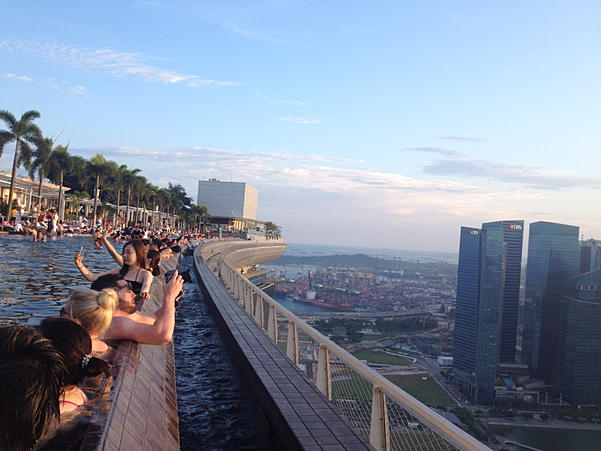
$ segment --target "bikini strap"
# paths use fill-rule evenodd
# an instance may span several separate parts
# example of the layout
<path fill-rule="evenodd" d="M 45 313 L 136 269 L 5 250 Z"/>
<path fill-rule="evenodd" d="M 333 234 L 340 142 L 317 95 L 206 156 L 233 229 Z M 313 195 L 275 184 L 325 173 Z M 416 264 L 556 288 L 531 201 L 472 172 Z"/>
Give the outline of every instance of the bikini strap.
<path fill-rule="evenodd" d="M 68 404 L 75 405 L 73 406 L 80 407 L 81 405 L 81 404 L 79 405 L 73 402 L 66 400 L 59 400 L 59 403 Z"/>

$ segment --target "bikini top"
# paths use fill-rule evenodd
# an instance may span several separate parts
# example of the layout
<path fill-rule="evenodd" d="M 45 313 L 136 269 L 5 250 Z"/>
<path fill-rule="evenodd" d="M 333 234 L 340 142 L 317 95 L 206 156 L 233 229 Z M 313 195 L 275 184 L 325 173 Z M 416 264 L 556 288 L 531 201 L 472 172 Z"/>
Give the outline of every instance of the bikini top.
<path fill-rule="evenodd" d="M 140 270 L 139 269 L 136 275 L 135 280 L 131 280 L 125 279 L 127 281 L 131 284 L 132 290 L 136 295 L 140 294 L 142 287 L 143 284 L 142 283 L 137 281 L 137 280 L 139 273 Z"/>
<path fill-rule="evenodd" d="M 74 402 L 62 399 L 58 401 L 60 402 L 58 403 L 64 404 L 68 404 L 72 405 L 76 407 L 80 407 L 81 405 L 85 404 L 86 400 L 85 395 L 82 393 L 79 394 L 82 396 L 82 403 L 80 404 L 78 404 Z"/>

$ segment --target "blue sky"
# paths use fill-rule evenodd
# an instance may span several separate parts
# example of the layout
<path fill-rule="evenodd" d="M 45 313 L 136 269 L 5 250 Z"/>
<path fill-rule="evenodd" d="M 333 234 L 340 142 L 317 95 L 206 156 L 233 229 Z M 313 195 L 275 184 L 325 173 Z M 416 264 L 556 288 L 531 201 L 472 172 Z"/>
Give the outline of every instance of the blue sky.
<path fill-rule="evenodd" d="M 551 220 L 580 226 L 585 237 L 601 237 L 601 128 L 601 3 L 596 1 L 552 2 L 447 2 L 163 1 L 63 2 L 4 3 L 0 42 L 0 107 L 18 115 L 31 108 L 42 112 L 38 123 L 46 135 L 70 142 L 71 152 L 88 157 L 100 152 L 107 158 L 139 168 L 154 184 L 181 183 L 195 200 L 198 179 L 209 177 L 248 182 L 259 188 L 259 217 L 282 225 L 286 239 L 293 242 L 457 251 L 460 225 L 477 226 L 483 222 L 500 219 Z M 1 169 L 10 168 L 13 148 L 7 147 L 0 161 Z"/>

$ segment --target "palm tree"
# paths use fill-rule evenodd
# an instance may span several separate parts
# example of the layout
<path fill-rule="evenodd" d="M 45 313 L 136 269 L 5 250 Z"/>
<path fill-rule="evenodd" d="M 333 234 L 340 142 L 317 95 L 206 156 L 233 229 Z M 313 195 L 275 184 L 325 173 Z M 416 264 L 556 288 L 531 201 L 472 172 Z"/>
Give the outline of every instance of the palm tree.
<path fill-rule="evenodd" d="M 6 219 L 10 218 L 13 190 L 14 192 L 14 183 L 19 162 L 23 162 L 19 158 L 19 146 L 25 155 L 31 155 L 31 149 L 28 143 L 34 143 L 43 136 L 37 125 L 33 124 L 33 120 L 40 118 L 40 113 L 34 110 L 31 110 L 24 113 L 19 121 L 9 112 L 5 110 L 0 110 L 0 119 L 7 124 L 9 130 L 0 130 L 0 156 L 1 156 L 5 145 L 10 142 L 15 141 L 15 150 L 8 201 Z"/>
<path fill-rule="evenodd" d="M 135 219 L 136 222 L 140 220 L 139 211 L 141 198 L 147 184 L 147 179 L 143 176 L 136 176 L 134 179 L 133 188 L 137 195 L 137 201 Z"/>
<path fill-rule="evenodd" d="M 36 143 L 37 147 L 33 154 L 34 159 L 31 165 L 29 172 L 30 177 L 33 179 L 37 170 L 39 178 L 39 182 L 37 198 L 37 211 L 40 212 L 42 199 L 41 195 L 43 178 L 49 173 L 50 167 L 50 158 L 53 150 L 54 144 L 53 140 L 50 138 L 42 138 Z"/>
<path fill-rule="evenodd" d="M 115 227 L 120 219 L 120 213 L 119 209 L 121 200 L 120 198 L 123 187 L 124 180 L 123 179 L 124 175 L 127 170 L 127 165 L 123 164 L 123 165 L 119 166 L 113 174 L 113 178 L 114 188 L 117 190 L 116 209 Z"/>
<path fill-rule="evenodd" d="M 131 170 L 124 170 L 122 179 L 123 181 L 123 185 L 127 187 L 127 204 L 126 213 L 125 226 L 128 227 L 129 218 L 129 214 L 131 195 L 131 190 L 136 176 L 141 170 L 136 168 Z"/>
<path fill-rule="evenodd" d="M 70 157 L 70 171 L 64 175 L 64 183 L 74 191 L 88 191 L 89 173 L 88 166 L 89 164 L 87 160 L 80 156 L 74 155 Z"/>
<path fill-rule="evenodd" d="M 169 204 L 171 200 L 171 193 L 167 189 L 163 188 L 159 188 L 158 191 L 159 213 L 159 224 L 162 225 L 161 215 L 163 212 L 168 214 L 169 208 Z"/>
<path fill-rule="evenodd" d="M 102 154 L 98 154 L 90 159 L 89 169 L 92 176 L 95 177 L 95 190 L 93 210 L 93 219 L 92 223 L 96 225 L 98 199 L 100 195 L 100 189 L 102 178 L 109 176 L 116 166 L 116 163 L 105 160 L 104 156 Z"/>
<path fill-rule="evenodd" d="M 144 191 L 144 201 L 145 207 L 152 206 L 151 212 L 152 210 L 151 221 L 151 226 L 155 225 L 154 224 L 154 213 L 156 209 L 156 203 L 158 196 L 158 188 L 152 184 L 148 183 Z"/>
<path fill-rule="evenodd" d="M 65 173 L 71 171 L 72 160 L 68 152 L 68 146 L 62 146 L 58 145 L 52 152 L 49 158 L 49 168 L 48 177 L 55 183 L 59 182 L 58 207 L 59 220 L 63 220 L 63 210 L 61 209 L 62 193 L 63 182 Z"/>

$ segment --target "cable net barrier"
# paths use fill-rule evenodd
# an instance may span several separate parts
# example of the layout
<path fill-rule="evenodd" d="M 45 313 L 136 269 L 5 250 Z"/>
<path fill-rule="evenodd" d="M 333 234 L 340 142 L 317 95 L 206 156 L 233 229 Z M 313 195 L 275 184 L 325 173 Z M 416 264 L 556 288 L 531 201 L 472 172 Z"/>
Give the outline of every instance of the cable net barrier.
<path fill-rule="evenodd" d="M 305 378 L 315 384 L 324 395 L 334 404 L 353 427 L 363 435 L 368 442 L 378 450 L 415 450 L 420 451 L 465 449 L 470 450 L 485 450 L 489 448 L 411 396 L 341 348 L 319 332 L 297 317 L 255 286 L 220 256 L 217 274 L 239 303 L 276 344 L 278 348 L 292 360 Z"/>

